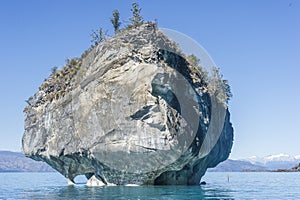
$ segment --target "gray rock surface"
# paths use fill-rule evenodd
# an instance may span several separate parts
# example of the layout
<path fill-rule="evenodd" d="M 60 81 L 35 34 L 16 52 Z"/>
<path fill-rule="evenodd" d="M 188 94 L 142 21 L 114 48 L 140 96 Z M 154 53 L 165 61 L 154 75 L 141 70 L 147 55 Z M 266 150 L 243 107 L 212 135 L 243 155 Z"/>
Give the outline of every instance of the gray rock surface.
<path fill-rule="evenodd" d="M 30 105 L 25 108 L 25 130 L 22 141 L 24 154 L 32 159 L 45 161 L 51 166 L 71 181 L 78 175 L 84 175 L 92 180 L 96 179 L 105 184 L 177 184 L 190 185 L 199 184 L 201 178 L 208 167 L 213 167 L 228 158 L 233 143 L 233 131 L 227 107 L 207 92 L 207 85 L 189 64 L 174 42 L 169 39 L 151 23 L 128 31 L 122 31 L 106 41 L 101 43 L 84 57 L 74 60 L 62 70 L 52 75 L 43 84 L 38 92 L 28 101 Z"/>

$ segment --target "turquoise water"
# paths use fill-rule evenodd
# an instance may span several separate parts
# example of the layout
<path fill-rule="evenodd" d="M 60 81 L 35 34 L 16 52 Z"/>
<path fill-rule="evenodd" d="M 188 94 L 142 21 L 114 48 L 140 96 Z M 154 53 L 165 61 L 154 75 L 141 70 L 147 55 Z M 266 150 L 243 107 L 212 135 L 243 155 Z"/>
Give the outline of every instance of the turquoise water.
<path fill-rule="evenodd" d="M 149 186 L 129 187 L 121 186 L 99 187 L 88 187 L 84 185 L 85 179 L 77 179 L 78 185 L 72 186 L 68 186 L 65 179 L 59 174 L 55 173 L 0 173 L 0 199 L 300 199 L 300 173 L 266 173 L 262 172 L 254 173 L 241 173 L 209 172 L 202 178 L 208 184 L 200 186 Z"/>

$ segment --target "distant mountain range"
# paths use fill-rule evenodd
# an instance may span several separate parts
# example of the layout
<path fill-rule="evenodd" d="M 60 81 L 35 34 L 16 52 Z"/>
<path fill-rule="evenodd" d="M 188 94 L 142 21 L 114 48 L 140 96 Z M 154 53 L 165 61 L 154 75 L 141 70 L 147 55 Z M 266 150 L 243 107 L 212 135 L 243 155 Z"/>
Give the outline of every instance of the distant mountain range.
<path fill-rule="evenodd" d="M 233 160 L 229 159 L 221 163 L 214 168 L 211 168 L 207 170 L 210 172 L 238 172 L 255 171 L 267 171 L 267 169 L 265 167 L 253 164 L 247 161 L 237 160 Z"/>
<path fill-rule="evenodd" d="M 26 157 L 21 153 L 17 152 L 4 151 L 0 151 L 0 172 L 54 172 L 54 171 L 50 166 L 43 162 L 38 162 Z"/>
<path fill-rule="evenodd" d="M 240 159 L 236 160 L 229 159 L 219 164 L 219 165 L 214 168 L 209 169 L 208 171 L 221 172 L 232 172 L 253 171 L 275 171 L 281 169 L 286 169 L 288 170 L 293 168 L 299 164 L 300 162 L 300 156 L 292 156 L 285 154 L 279 154 L 277 155 L 273 155 L 264 157 L 260 157 L 254 156 L 244 159 Z"/>
<path fill-rule="evenodd" d="M 281 153 L 281 154 L 276 155 L 272 155 L 264 157 L 261 157 L 253 156 L 249 158 L 245 159 L 242 160 L 247 161 L 255 165 L 261 166 L 265 167 L 270 170 L 284 169 L 288 169 L 294 167 L 295 165 L 300 163 L 300 155 L 294 156 L 289 156 L 291 155 Z"/>
<path fill-rule="evenodd" d="M 285 154 L 280 154 L 276 155 L 262 157 L 257 157 L 255 156 L 244 159 L 235 160 L 229 159 L 221 163 L 217 167 L 208 169 L 208 171 L 213 172 L 234 172 L 257 171 L 296 171 L 292 169 L 300 170 L 300 156 L 292 156 Z M 0 172 L 55 172 L 50 166 L 43 162 L 38 162 L 26 157 L 20 152 L 0 151 Z"/>

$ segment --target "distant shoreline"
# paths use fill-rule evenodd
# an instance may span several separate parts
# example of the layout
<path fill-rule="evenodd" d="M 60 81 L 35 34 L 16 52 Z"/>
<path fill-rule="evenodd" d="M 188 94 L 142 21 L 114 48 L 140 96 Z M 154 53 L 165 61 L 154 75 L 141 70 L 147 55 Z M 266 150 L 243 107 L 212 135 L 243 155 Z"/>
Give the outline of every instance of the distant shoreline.
<path fill-rule="evenodd" d="M 0 173 L 50 173 L 48 172 L 54 173 L 58 173 L 53 169 L 49 165 L 45 163 L 40 161 L 36 161 L 26 157 L 23 153 L 19 152 L 4 151 L 0 151 Z M 272 170 L 263 168 L 252 164 L 244 161 L 234 161 L 229 159 L 214 168 L 210 168 L 207 172 L 237 172 L 267 172 L 282 173 L 286 172 L 291 173 L 300 172 L 300 163 L 294 167 L 287 169 L 280 169 L 282 168 Z"/>

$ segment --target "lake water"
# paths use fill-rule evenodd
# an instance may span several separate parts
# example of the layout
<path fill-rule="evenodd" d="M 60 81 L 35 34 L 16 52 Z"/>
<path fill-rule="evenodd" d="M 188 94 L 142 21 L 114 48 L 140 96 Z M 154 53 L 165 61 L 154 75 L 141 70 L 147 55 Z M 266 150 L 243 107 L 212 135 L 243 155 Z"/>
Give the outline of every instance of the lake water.
<path fill-rule="evenodd" d="M 198 186 L 144 186 L 132 187 L 126 186 L 94 187 L 88 187 L 84 185 L 85 179 L 81 178 L 77 179 L 78 185 L 72 186 L 68 186 L 65 179 L 59 173 L 0 173 L 0 199 L 81 199 L 173 199 L 262 199 L 300 199 L 300 173 L 270 173 L 260 172 L 256 173 L 252 172 L 248 173 L 245 172 L 241 173 L 209 172 L 202 179 L 208 183 L 206 185 Z"/>

